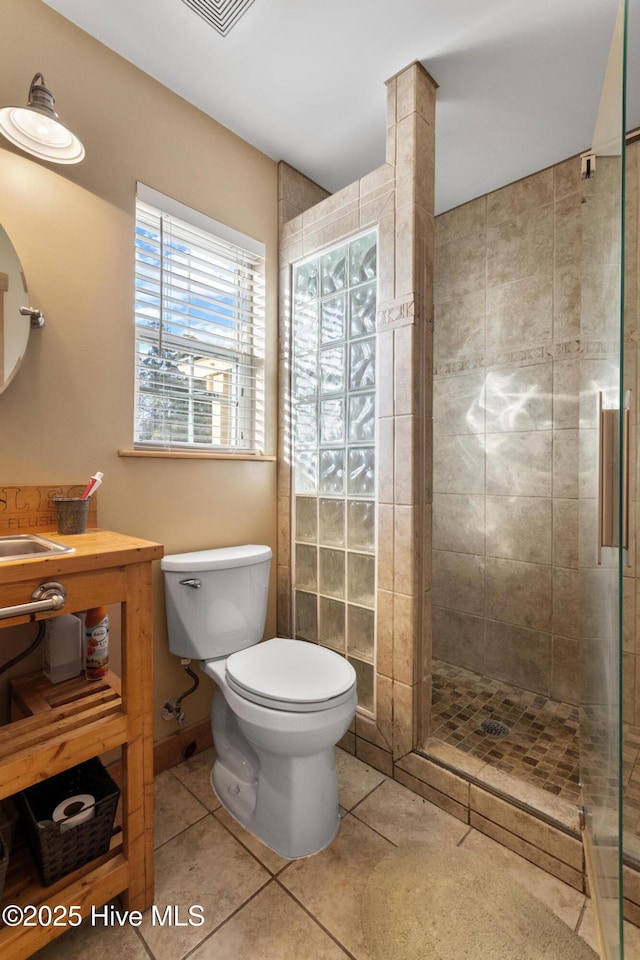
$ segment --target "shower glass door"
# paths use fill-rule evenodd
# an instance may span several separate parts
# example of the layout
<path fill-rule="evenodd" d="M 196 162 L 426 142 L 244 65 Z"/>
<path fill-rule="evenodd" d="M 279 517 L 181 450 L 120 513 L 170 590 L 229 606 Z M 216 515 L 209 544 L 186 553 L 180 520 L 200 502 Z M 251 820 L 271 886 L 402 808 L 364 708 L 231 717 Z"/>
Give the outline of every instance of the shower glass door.
<path fill-rule="evenodd" d="M 626 0 L 620 0 L 619 8 L 590 157 L 583 159 L 581 315 L 580 459 L 580 554 L 582 695 L 580 724 L 581 788 L 585 846 L 590 887 L 599 922 L 600 944 L 602 960 L 620 960 L 623 956 L 622 923 L 622 825 L 621 821 L 622 751 L 622 670 L 621 657 L 623 577 L 628 560 L 627 540 L 628 494 L 624 448 L 626 432 L 623 350 L 624 346 L 623 302 L 624 258 L 624 105 Z"/>

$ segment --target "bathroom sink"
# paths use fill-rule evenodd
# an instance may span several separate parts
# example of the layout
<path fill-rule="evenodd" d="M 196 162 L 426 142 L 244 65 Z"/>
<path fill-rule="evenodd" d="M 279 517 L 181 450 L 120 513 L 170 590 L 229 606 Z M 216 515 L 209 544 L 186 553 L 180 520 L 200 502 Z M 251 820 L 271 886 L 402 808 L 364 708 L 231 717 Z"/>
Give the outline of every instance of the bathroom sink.
<path fill-rule="evenodd" d="M 0 562 L 5 561 L 42 557 L 55 554 L 64 554 L 74 552 L 75 548 L 65 546 L 34 534 L 24 534 L 22 535 L 0 536 Z"/>

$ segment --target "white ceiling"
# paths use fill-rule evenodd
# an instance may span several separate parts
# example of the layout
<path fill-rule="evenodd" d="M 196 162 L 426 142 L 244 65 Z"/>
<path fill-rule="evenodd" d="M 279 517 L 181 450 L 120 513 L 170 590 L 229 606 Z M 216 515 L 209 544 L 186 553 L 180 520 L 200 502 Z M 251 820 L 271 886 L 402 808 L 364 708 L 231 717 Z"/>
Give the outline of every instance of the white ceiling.
<path fill-rule="evenodd" d="M 180 0 L 44 0 L 47 4 L 118 53 L 277 161 L 282 158 L 333 192 L 384 162 L 386 115 L 385 80 L 415 60 L 420 60 L 439 84 L 436 126 L 436 207 L 440 212 L 588 148 L 591 142 L 617 7 L 617 0 L 256 0 L 225 39 Z M 640 126 L 639 84 L 633 79 L 628 127 Z M 630 0 L 631 35 L 635 43 L 640 35 L 640 0 Z M 630 59 L 637 68 L 640 53 Z"/>

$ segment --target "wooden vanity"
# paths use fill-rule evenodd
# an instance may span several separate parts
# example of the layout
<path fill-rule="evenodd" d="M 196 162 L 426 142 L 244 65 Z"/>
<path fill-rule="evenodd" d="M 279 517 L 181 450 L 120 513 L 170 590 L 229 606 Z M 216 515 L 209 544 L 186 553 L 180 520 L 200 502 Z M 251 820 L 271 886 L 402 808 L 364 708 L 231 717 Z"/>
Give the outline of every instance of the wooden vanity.
<path fill-rule="evenodd" d="M 127 909 L 144 911 L 153 902 L 153 848 L 152 637 L 151 562 L 163 556 L 160 544 L 94 528 L 75 536 L 63 536 L 41 523 L 34 531 L 76 550 L 72 554 L 0 562 L 0 608 L 30 601 L 33 592 L 42 582 L 57 581 L 68 593 L 62 613 L 82 611 L 97 606 L 120 603 L 122 618 L 122 677 L 108 676 L 105 681 L 89 683 L 80 678 L 53 686 L 39 677 L 14 683 L 14 707 L 29 707 L 33 714 L 0 727 L 0 798 L 7 797 L 74 765 L 117 747 L 122 749 L 121 831 L 114 833 L 109 853 L 77 870 L 50 887 L 43 887 L 25 851 L 18 851 L 13 869 L 11 859 L 2 904 L 80 907 L 83 917 L 120 893 Z M 5 960 L 25 959 L 68 928 L 46 925 L 9 927 L 0 925 L 0 956 Z M 28 615 L 0 621 L 0 628 L 31 622 Z M 3 528 L 0 514 L 0 534 L 28 531 Z M 56 614 L 36 615 L 37 620 Z"/>

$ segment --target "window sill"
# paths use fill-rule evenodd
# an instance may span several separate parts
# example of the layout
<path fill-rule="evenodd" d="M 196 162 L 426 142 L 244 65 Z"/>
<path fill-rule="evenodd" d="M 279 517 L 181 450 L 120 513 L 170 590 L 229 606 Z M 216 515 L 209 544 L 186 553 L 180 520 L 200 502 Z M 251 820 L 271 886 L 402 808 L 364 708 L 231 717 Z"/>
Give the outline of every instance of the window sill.
<path fill-rule="evenodd" d="M 232 453 L 161 449 L 151 450 L 119 449 L 117 452 L 119 457 L 144 458 L 175 459 L 221 460 L 244 461 L 262 461 L 275 462 L 278 457 L 271 455 L 244 453 Z"/>

